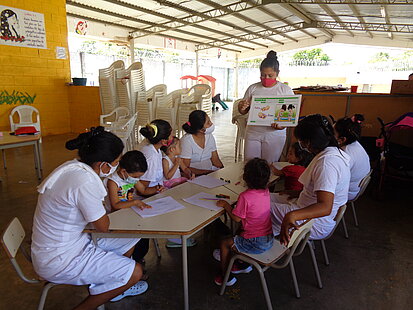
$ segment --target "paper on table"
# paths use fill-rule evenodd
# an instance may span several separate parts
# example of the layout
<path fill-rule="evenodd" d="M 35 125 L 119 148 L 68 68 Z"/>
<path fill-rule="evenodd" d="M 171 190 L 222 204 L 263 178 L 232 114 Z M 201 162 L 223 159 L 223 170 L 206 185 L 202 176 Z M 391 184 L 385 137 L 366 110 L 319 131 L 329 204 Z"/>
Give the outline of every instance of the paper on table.
<path fill-rule="evenodd" d="M 182 199 L 185 201 L 191 204 L 211 210 L 218 211 L 220 211 L 224 208 L 216 206 L 216 202 L 221 199 L 219 199 L 214 195 L 201 192 L 190 197 Z M 230 204 L 234 202 L 228 199 L 222 199 L 226 201 Z M 201 198 L 212 199 L 217 199 L 215 200 L 205 200 Z"/>
<path fill-rule="evenodd" d="M 220 186 L 222 186 L 229 183 L 224 181 L 208 175 L 203 175 L 191 180 L 187 181 L 210 189 L 213 188 Z"/>
<path fill-rule="evenodd" d="M 279 170 L 281 170 L 285 167 L 291 165 L 290 163 L 286 162 L 273 162 L 272 165 Z"/>
<path fill-rule="evenodd" d="M 164 214 L 185 208 L 182 204 L 179 203 L 171 197 L 169 196 L 168 196 L 166 197 L 154 200 L 150 202 L 145 202 L 149 205 L 153 207 L 152 208 L 144 209 L 142 210 L 135 206 L 131 208 L 139 215 L 144 218 L 151 217 Z"/>

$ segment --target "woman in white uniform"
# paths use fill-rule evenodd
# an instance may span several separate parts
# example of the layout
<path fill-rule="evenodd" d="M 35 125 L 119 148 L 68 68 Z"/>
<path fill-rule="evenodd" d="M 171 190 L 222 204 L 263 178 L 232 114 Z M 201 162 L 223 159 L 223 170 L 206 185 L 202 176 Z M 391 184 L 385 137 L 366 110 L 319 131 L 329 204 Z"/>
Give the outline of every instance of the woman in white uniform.
<path fill-rule="evenodd" d="M 190 113 L 188 122 L 185 123 L 182 127 L 186 133 L 181 140 L 181 148 L 182 148 L 180 157 L 182 158 L 185 165 L 196 175 L 207 174 L 218 169 L 223 168 L 223 165 L 219 157 L 214 136 L 212 134 L 215 128 L 208 115 L 203 110 L 195 110 Z"/>
<path fill-rule="evenodd" d="M 311 233 L 310 238 L 317 240 L 325 237 L 331 232 L 335 225 L 334 219 L 339 208 L 347 202 L 348 191 L 350 179 L 350 158 L 346 153 L 339 149 L 337 141 L 335 138 L 333 129 L 326 117 L 317 114 L 308 116 L 299 122 L 294 131 L 295 136 L 303 149 L 305 149 L 315 155 L 314 158 L 300 177 L 299 180 L 303 185 L 303 189 L 301 192 L 291 193 L 290 198 L 298 197 L 298 200 L 291 200 L 288 204 L 276 194 L 271 194 L 271 209 L 274 235 L 280 235 L 280 239 L 283 244 L 287 244 L 289 239 L 288 231 L 304 220 L 314 218 L 315 220 Z"/>
<path fill-rule="evenodd" d="M 274 123 L 271 127 L 263 126 L 254 126 L 248 125 L 245 138 L 244 159 L 249 160 L 256 157 L 264 159 L 270 163 L 278 161 L 282 152 L 286 139 L 286 129 Z M 243 100 L 239 101 L 238 109 L 241 114 L 247 114 L 250 108 L 252 96 L 266 96 L 291 95 L 295 94 L 289 86 L 277 81 L 279 70 L 279 64 L 276 52 L 270 51 L 260 65 L 261 78 L 261 82 L 250 85 L 245 93 Z"/>
<path fill-rule="evenodd" d="M 68 150 L 78 149 L 79 160 L 71 160 L 56 168 L 38 187 L 39 195 L 33 223 L 33 229 L 31 250 L 34 268 L 37 274 L 48 281 L 61 284 L 84 285 L 89 285 L 89 296 L 79 305 L 74 309 L 95 309 L 109 300 L 116 301 L 126 296 L 137 295 L 147 290 L 147 283 L 139 280 L 142 275 L 142 267 L 130 258 L 135 245 L 140 239 L 99 239 L 96 245 L 92 240 L 90 234 L 82 232 L 90 222 L 98 232 L 107 232 L 109 227 L 109 220 L 102 202 L 107 193 L 100 177 L 104 177 L 115 171 L 123 149 L 123 142 L 113 134 L 104 131 L 103 127 L 98 127 L 90 132 L 82 134 L 77 138 L 66 143 Z"/>
<path fill-rule="evenodd" d="M 362 114 L 356 114 L 350 118 L 346 117 L 338 120 L 334 125 L 336 137 L 340 147 L 345 152 L 350 156 L 350 169 L 351 175 L 349 192 L 348 197 L 349 201 L 354 199 L 360 190 L 359 185 L 361 181 L 370 171 L 370 162 L 368 154 L 363 147 L 358 141 L 361 136 L 361 123 L 365 120 Z"/>
<path fill-rule="evenodd" d="M 137 148 L 145 155 L 148 167 L 144 175 L 140 178 L 140 182 L 147 188 L 153 188 L 155 193 L 164 189 L 162 185 L 163 183 L 163 175 L 162 156 L 161 146 L 169 146 L 173 141 L 172 128 L 166 120 L 157 119 L 148 124 L 140 129 L 140 133 L 146 138 Z"/>

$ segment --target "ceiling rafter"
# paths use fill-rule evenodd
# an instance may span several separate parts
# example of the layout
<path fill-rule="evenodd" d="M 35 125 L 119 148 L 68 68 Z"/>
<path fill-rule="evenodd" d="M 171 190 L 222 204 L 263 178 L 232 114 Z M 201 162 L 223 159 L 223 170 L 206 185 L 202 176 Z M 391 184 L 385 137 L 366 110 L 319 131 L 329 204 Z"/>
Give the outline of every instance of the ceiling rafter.
<path fill-rule="evenodd" d="M 388 12 L 387 7 L 388 6 L 384 5 L 382 7 L 384 11 L 384 17 L 387 24 L 391 24 Z M 389 30 L 389 35 L 390 39 L 394 40 L 393 39 L 393 33 L 391 32 L 392 28 L 390 25 Z"/>
<path fill-rule="evenodd" d="M 261 6 L 259 7 L 257 7 L 257 9 L 266 14 L 278 20 L 279 21 L 284 23 L 288 25 L 292 25 L 293 23 L 286 21 L 285 19 L 268 8 Z M 298 29 L 298 30 L 306 35 L 315 39 L 318 38 L 307 31 L 306 30 Z M 250 2 L 252 1 L 248 1 L 246 2 Z"/>
<path fill-rule="evenodd" d="M 399 24 L 377 23 L 368 23 L 346 22 L 339 23 L 337 22 L 332 22 L 318 21 L 311 24 L 307 27 L 313 28 L 340 29 L 358 31 L 367 31 L 365 30 L 371 31 L 384 32 L 389 33 L 389 27 L 392 27 L 391 33 L 413 33 L 413 24 Z"/>
<path fill-rule="evenodd" d="M 161 37 L 168 38 L 170 38 L 181 41 L 186 42 L 192 43 L 196 45 L 204 44 L 209 46 L 209 48 L 216 48 L 218 47 L 229 51 L 236 52 L 240 52 L 242 51 L 226 47 L 223 47 L 223 45 L 219 45 L 219 43 L 215 42 L 207 42 L 207 43 L 199 41 L 168 35 L 160 34 L 158 34 L 143 30 L 138 30 L 145 32 L 150 35 L 157 35 Z M 100 19 L 80 14 L 75 13 L 67 12 L 67 16 L 71 16 L 76 18 L 80 18 L 101 23 L 120 27 L 131 30 L 132 32 L 137 30 L 136 28 L 118 23 Z"/>
<path fill-rule="evenodd" d="M 117 13 L 97 8 L 83 4 L 71 1 L 67 1 L 67 4 L 80 8 L 86 9 L 92 11 L 114 17 L 139 23 L 151 25 L 155 25 L 155 23 L 150 22 L 137 18 Z M 210 40 L 210 37 L 201 35 L 199 34 L 195 34 L 191 32 L 178 29 L 179 30 L 170 29 L 168 30 L 173 30 L 180 33 L 191 36 L 195 36 Z M 147 34 L 156 35 L 156 33 L 141 29 L 136 29 L 132 30 L 138 32 L 143 32 Z M 230 50 L 239 52 L 239 50 L 225 48 Z M 211 47 L 215 47 L 215 45 L 208 43 Z M 223 41 L 223 45 L 230 44 Z M 220 42 L 219 38 L 214 40 Z M 184 38 L 179 38 L 179 40 L 184 40 Z M 199 41 L 198 41 L 200 43 L 204 43 Z"/>
<path fill-rule="evenodd" d="M 214 21 L 232 28 L 241 31 L 250 35 L 256 35 L 256 33 L 254 32 L 238 26 L 232 23 L 218 19 L 219 18 L 210 18 L 208 15 L 201 12 L 196 11 L 170 1 L 159 0 L 158 2 L 164 5 L 190 14 L 199 16 L 208 20 Z M 259 35 L 258 34 L 258 38 L 264 39 L 268 39 L 264 37 L 259 37 Z M 282 45 L 283 43 L 278 41 L 277 43 Z M 255 42 L 254 42 L 254 44 L 260 44 Z M 264 47 L 268 48 L 268 45 Z"/>
<path fill-rule="evenodd" d="M 362 17 L 357 7 L 353 4 L 348 4 L 348 5 L 352 11 L 355 17 L 358 19 L 360 23 L 365 23 L 364 17 Z M 370 38 L 373 38 L 373 36 L 371 32 L 370 31 L 366 31 Z"/>
<path fill-rule="evenodd" d="M 263 0 L 263 4 L 275 3 L 278 4 L 282 3 L 287 4 L 326 4 L 330 5 L 335 4 L 357 4 L 364 5 L 368 4 L 387 5 L 402 5 L 413 4 L 413 0 Z"/>
<path fill-rule="evenodd" d="M 339 23 L 343 23 L 342 22 L 341 18 L 335 15 L 335 13 L 328 5 L 324 4 L 318 4 L 329 16 L 337 22 Z M 348 34 L 354 37 L 354 35 L 351 31 L 347 30 L 346 30 Z"/>
<path fill-rule="evenodd" d="M 272 30 L 274 29 L 272 28 L 267 26 L 255 20 L 243 15 L 240 13 L 234 12 L 229 8 L 225 8 L 217 3 L 210 0 L 195 0 L 197 1 L 215 8 L 221 8 L 225 11 L 242 20 L 246 22 L 260 27 L 268 31 L 272 31 L 274 32 L 274 35 L 279 35 L 284 37 L 295 42 L 298 42 L 298 40 L 289 36 L 289 35 L 275 31 Z"/>
<path fill-rule="evenodd" d="M 118 0 L 101 0 L 107 2 L 124 7 L 125 7 L 141 12 L 149 14 L 163 18 L 169 21 L 165 23 L 158 23 L 154 26 L 150 26 L 143 29 L 150 31 L 160 33 L 176 29 L 181 27 L 188 26 L 192 26 L 198 28 L 202 30 L 211 32 L 225 36 L 228 36 L 228 34 L 224 32 L 203 26 L 202 25 L 192 24 L 190 22 L 165 14 L 155 11 L 133 4 Z M 254 48 L 247 46 L 239 44 L 233 44 L 235 46 L 246 49 L 254 50 Z M 146 36 L 149 34 L 144 34 L 137 36 L 140 37 Z M 226 39 L 222 38 L 221 41 L 226 41 Z M 254 43 L 253 41 L 249 43 Z"/>

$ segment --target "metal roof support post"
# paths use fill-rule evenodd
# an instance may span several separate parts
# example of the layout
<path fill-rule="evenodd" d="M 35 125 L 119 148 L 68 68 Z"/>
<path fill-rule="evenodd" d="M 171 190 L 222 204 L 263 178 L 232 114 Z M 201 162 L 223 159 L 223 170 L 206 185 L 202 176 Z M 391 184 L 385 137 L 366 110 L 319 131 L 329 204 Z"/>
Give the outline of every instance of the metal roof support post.
<path fill-rule="evenodd" d="M 196 68 L 196 75 L 194 76 L 198 76 L 199 74 L 199 52 L 197 51 L 195 52 L 196 54 L 195 64 Z"/>
<path fill-rule="evenodd" d="M 238 54 L 237 52 L 235 56 L 235 60 L 234 81 L 235 85 L 234 86 L 234 100 L 237 100 L 239 96 L 238 95 L 239 91 L 238 90 L 238 86 L 239 68 L 239 59 Z"/>
<path fill-rule="evenodd" d="M 135 61 L 135 53 L 134 49 L 135 47 L 134 38 L 130 36 L 129 38 L 129 42 L 130 56 L 131 63 L 132 65 Z"/>

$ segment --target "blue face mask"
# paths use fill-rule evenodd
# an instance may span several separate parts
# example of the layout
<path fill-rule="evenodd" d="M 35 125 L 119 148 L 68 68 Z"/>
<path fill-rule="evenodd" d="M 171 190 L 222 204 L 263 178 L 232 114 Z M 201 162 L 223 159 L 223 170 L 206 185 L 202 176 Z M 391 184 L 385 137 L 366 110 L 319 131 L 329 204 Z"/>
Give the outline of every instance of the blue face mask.
<path fill-rule="evenodd" d="M 139 178 L 135 178 L 130 176 L 127 174 L 127 177 L 123 180 L 126 182 L 130 184 L 136 184 L 139 180 Z"/>

